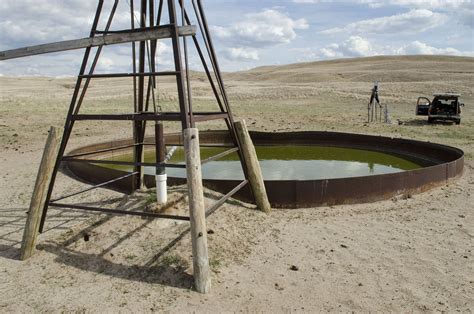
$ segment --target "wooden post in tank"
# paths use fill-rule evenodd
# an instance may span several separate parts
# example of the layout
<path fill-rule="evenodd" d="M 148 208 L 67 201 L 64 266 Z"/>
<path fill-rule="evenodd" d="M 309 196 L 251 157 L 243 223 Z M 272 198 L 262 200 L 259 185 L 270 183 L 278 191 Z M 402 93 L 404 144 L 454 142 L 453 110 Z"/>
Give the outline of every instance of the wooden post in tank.
<path fill-rule="evenodd" d="M 248 178 L 255 200 L 257 207 L 264 212 L 270 212 L 271 208 L 267 195 L 261 170 L 255 148 L 251 139 L 244 120 L 240 121 L 236 121 L 234 124 L 239 141 L 241 145 L 242 153 L 247 168 Z"/>
<path fill-rule="evenodd" d="M 202 179 L 198 129 L 194 128 L 189 128 L 184 130 L 184 144 L 186 159 L 187 179 L 189 198 L 189 203 L 191 231 L 193 262 L 193 272 L 196 290 L 201 293 L 209 293 L 211 286 L 208 254 L 207 237 Z"/>
<path fill-rule="evenodd" d="M 51 127 L 49 133 L 46 143 L 35 184 L 24 231 L 21 249 L 20 259 L 25 260 L 34 254 L 39 228 L 39 224 L 43 209 L 45 205 L 48 188 L 50 183 L 58 152 L 60 147 L 62 130 L 55 127 Z"/>

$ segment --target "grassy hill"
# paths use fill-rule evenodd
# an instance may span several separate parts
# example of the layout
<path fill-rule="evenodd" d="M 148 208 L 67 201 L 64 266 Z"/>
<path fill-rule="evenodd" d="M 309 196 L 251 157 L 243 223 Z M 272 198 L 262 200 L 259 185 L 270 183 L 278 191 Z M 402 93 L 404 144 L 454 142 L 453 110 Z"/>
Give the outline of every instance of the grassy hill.
<path fill-rule="evenodd" d="M 377 57 L 334 60 L 261 67 L 241 72 L 223 73 L 234 114 L 248 121 L 252 129 L 271 131 L 310 130 L 334 130 L 413 137 L 448 143 L 456 141 L 474 151 L 474 57 L 433 56 L 384 56 Z M 38 137 L 38 130 L 47 130 L 49 124 L 62 124 L 75 84 L 75 78 L 21 77 L 0 77 L 0 126 L 1 144 L 9 143 L 8 134 L 18 133 L 18 127 L 26 126 L 25 136 Z M 130 112 L 133 107 L 132 79 L 128 78 L 93 80 L 83 104 L 83 113 L 109 113 Z M 424 119 L 414 116 L 414 109 L 417 97 L 445 91 L 455 91 L 463 94 L 462 99 L 466 105 L 461 126 L 452 128 L 441 125 L 427 126 Z M 380 98 L 383 104 L 388 104 L 393 121 L 401 120 L 404 126 L 366 125 L 367 104 L 374 81 L 380 81 Z M 193 107 L 198 110 L 209 111 L 218 109 L 204 73 L 192 72 Z M 131 130 L 127 123 L 78 123 L 78 135 L 102 134 L 109 132 L 121 137 Z M 170 78 L 159 78 L 157 92 L 158 102 L 165 111 L 178 111 L 176 85 Z M 223 127 L 217 122 L 201 125 L 202 129 Z"/>
<path fill-rule="evenodd" d="M 303 83 L 336 81 L 359 82 L 372 82 L 376 80 L 387 82 L 407 82 L 455 80 L 467 79 L 474 74 L 474 58 L 470 57 L 436 56 L 379 56 L 375 57 L 344 59 L 300 63 L 278 66 L 265 66 L 246 71 L 229 74 L 233 79 L 259 81 L 275 81 L 289 83 Z"/>

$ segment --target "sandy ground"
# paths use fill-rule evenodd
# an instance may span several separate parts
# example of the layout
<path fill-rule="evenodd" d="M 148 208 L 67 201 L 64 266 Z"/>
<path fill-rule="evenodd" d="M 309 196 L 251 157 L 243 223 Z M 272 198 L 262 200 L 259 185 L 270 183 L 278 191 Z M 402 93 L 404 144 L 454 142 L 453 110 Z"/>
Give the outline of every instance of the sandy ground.
<path fill-rule="evenodd" d="M 399 197 L 377 203 L 289 210 L 274 210 L 269 216 L 255 210 L 253 205 L 231 201 L 208 218 L 208 234 L 212 275 L 212 294 L 202 295 L 192 291 L 191 246 L 187 223 L 95 215 L 50 209 L 45 232 L 41 235 L 37 255 L 25 262 L 18 261 L 20 243 L 28 205 L 48 125 L 60 125 L 71 93 L 72 79 L 28 78 L 0 78 L 0 135 L 2 171 L 0 185 L 0 312 L 152 312 L 294 312 L 335 311 L 455 311 L 470 312 L 474 308 L 473 217 L 474 189 L 474 96 L 474 59 L 433 57 L 429 58 L 379 58 L 264 68 L 226 75 L 236 115 L 247 120 L 253 130 L 334 130 L 400 136 L 450 144 L 466 151 L 465 175 L 450 184 L 409 198 Z M 413 117 L 413 105 L 417 95 L 429 95 L 438 89 L 446 90 L 455 85 L 464 95 L 466 106 L 461 125 L 427 125 L 425 120 Z M 378 77 L 384 78 L 380 97 L 391 104 L 393 120 L 401 123 L 368 125 L 364 122 L 366 102 L 370 94 L 371 82 Z M 140 192 L 128 197 L 108 190 L 96 190 L 73 201 L 127 209 L 144 207 L 150 192 Z M 71 147 L 128 136 L 130 127 L 106 124 L 78 125 Z M 121 81 L 107 87 L 117 89 L 108 94 L 99 87 L 91 90 L 92 103 L 101 104 L 89 110 L 105 111 L 111 108 L 125 109 L 130 95 L 124 91 Z M 55 194 L 81 189 L 85 185 L 60 174 Z M 197 106 L 208 107 L 208 90 L 199 80 L 195 93 Z M 165 88 L 161 95 L 165 106 L 173 106 L 173 93 Z M 178 212 L 186 212 L 186 201 L 185 197 L 175 206 Z M 206 202 L 210 203 L 219 195 L 206 190 Z M 172 195 L 183 195 L 183 187 L 175 187 Z M 299 77 L 295 72 L 303 69 L 308 73 Z M 212 124 L 201 129 L 219 127 Z M 429 76 L 426 72 L 444 74 Z M 342 110 L 349 103 L 351 110 Z"/>

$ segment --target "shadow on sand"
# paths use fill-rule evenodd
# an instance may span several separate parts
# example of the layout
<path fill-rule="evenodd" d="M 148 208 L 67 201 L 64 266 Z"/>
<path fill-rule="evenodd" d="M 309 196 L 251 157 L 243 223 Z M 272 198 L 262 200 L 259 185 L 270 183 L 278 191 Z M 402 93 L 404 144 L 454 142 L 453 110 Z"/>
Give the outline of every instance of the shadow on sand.
<path fill-rule="evenodd" d="M 101 254 L 90 254 L 71 250 L 61 245 L 45 244 L 40 247 L 48 252 L 57 255 L 55 262 L 70 266 L 85 271 L 106 275 L 111 277 L 141 282 L 159 284 L 185 289 L 191 289 L 193 284 L 193 278 L 191 274 L 186 273 L 184 269 L 162 264 L 149 266 L 147 265 L 126 265 L 113 262 L 107 259 Z"/>
<path fill-rule="evenodd" d="M 168 265 L 160 260 L 191 231 L 189 227 L 182 230 L 153 256 L 140 265 L 127 265 L 112 261 L 113 255 L 109 253 L 135 234 L 149 225 L 154 219 L 150 218 L 144 219 L 140 225 L 119 238 L 114 243 L 103 249 L 99 254 L 82 252 L 70 248 L 80 241 L 84 241 L 86 236 L 90 234 L 97 228 L 109 222 L 114 216 L 109 214 L 100 218 L 84 228 L 75 232 L 60 243 L 54 241 L 48 241 L 38 245 L 38 249 L 56 255 L 55 262 L 70 266 L 85 271 L 93 272 L 117 278 L 149 283 L 155 283 L 189 290 L 193 285 L 193 276 L 186 272 L 186 267 L 176 267 L 176 265 Z M 12 243 L 0 244 L 0 256 L 13 259 L 19 260 L 21 242 L 4 238 L 11 233 L 21 233 L 25 222 L 27 209 L 21 209 L 11 209 L 0 210 L 0 213 L 8 214 L 13 219 L 4 223 L 10 225 L 15 223 L 15 230 L 0 234 L 0 240 Z M 45 231 L 55 230 L 72 221 L 79 219 L 88 219 L 91 215 L 82 213 L 78 216 L 68 211 L 59 210 L 48 215 L 48 227 Z M 143 195 L 138 197 L 130 196 L 114 199 L 104 202 L 91 202 L 86 204 L 103 206 L 107 204 L 119 209 L 136 211 L 143 208 Z M 249 204 L 242 203 L 231 199 L 226 203 L 252 208 Z M 218 200 L 221 196 L 211 193 L 204 193 L 208 199 Z M 55 221 L 51 226 L 50 221 Z"/>
<path fill-rule="evenodd" d="M 160 258 L 163 256 L 189 232 L 189 228 L 169 243 L 148 261 L 141 265 L 132 265 L 119 263 L 113 261 L 113 254 L 108 254 L 114 249 L 118 247 L 128 239 L 148 226 L 155 219 L 149 218 L 143 219 L 139 226 L 123 235 L 107 247 L 103 248 L 100 253 L 90 253 L 82 252 L 69 248 L 79 241 L 84 241 L 94 230 L 110 221 L 116 215 L 107 215 L 76 232 L 60 243 L 51 241 L 38 245 L 38 248 L 44 250 L 57 256 L 55 262 L 73 267 L 85 271 L 93 272 L 117 278 L 142 282 L 160 284 L 184 289 L 188 289 L 192 288 L 194 278 L 181 267 L 159 263 Z M 108 202 L 109 205 L 115 203 L 113 207 L 123 210 L 134 211 L 143 209 L 143 196 L 126 196 L 120 199 L 115 199 Z M 102 207 L 106 204 L 102 203 L 97 204 L 89 203 L 86 205 L 98 205 Z"/>

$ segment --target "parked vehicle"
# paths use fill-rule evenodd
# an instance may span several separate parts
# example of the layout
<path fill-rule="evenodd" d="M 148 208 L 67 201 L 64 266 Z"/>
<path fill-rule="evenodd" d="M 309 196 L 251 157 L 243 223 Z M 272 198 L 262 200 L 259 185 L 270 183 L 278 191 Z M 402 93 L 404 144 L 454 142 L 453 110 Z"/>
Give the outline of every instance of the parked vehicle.
<path fill-rule="evenodd" d="M 428 123 L 432 123 L 436 120 L 441 121 L 452 121 L 459 125 L 461 121 L 461 108 L 465 105 L 459 101 L 461 94 L 453 93 L 438 93 L 433 95 L 434 97 L 432 101 L 425 97 L 419 97 L 417 101 L 416 110 L 416 115 L 424 116 L 428 116 Z"/>

